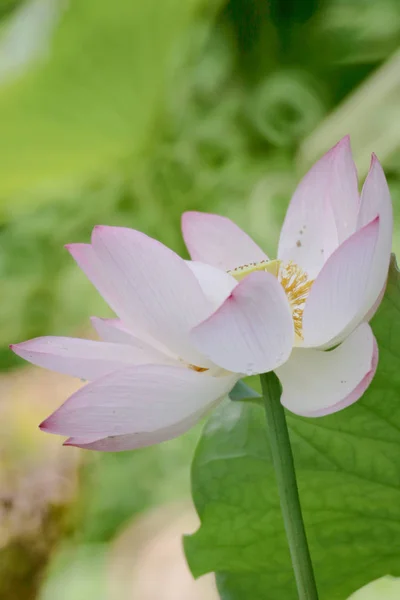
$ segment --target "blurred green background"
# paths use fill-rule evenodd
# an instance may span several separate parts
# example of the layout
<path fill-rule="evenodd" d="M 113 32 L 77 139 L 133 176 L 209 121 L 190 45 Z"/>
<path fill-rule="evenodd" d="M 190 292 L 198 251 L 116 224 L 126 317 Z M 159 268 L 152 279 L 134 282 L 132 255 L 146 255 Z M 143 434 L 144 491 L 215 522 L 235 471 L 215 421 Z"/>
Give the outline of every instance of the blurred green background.
<path fill-rule="evenodd" d="M 193 588 L 180 553 L 179 535 L 196 524 L 190 513 L 189 480 L 190 459 L 200 428 L 160 447 L 113 455 L 98 455 L 61 447 L 61 440 L 37 432 L 37 424 L 79 384 L 66 378 L 26 367 L 8 350 L 8 344 L 43 334 L 89 335 L 88 316 L 109 314 L 105 305 L 62 247 L 68 242 L 87 241 L 94 224 L 118 224 L 140 229 L 184 254 L 179 228 L 180 215 L 186 208 L 217 212 L 235 218 L 273 257 L 285 208 L 300 176 L 320 155 L 349 132 L 361 179 L 365 178 L 372 150 L 384 163 L 393 196 L 396 217 L 395 248 L 399 245 L 400 147 L 400 5 L 398 0 L 167 0 L 0 0 L 0 430 L 0 600 L 146 600 L 216 598 L 211 585 Z"/>

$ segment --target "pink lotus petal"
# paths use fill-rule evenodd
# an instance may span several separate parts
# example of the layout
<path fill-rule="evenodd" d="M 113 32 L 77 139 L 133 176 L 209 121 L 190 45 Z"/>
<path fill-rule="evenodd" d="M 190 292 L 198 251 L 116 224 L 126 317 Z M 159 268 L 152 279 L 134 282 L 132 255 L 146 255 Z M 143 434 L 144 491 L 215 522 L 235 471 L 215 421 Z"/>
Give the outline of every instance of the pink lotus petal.
<path fill-rule="evenodd" d="M 141 338 L 148 336 L 158 341 L 186 360 L 205 367 L 209 366 L 191 346 L 188 340 L 188 331 L 197 323 L 206 317 L 212 308 L 191 271 L 179 256 L 155 240 L 137 231 L 120 227 L 111 227 L 97 226 L 93 231 L 91 247 L 85 244 L 75 244 L 68 247 L 75 259 L 110 305 L 130 330 L 134 331 Z"/>
<path fill-rule="evenodd" d="M 365 295 L 370 278 L 375 249 L 379 233 L 379 218 L 377 218 L 347 239 L 332 255 L 325 264 L 313 285 L 305 305 L 303 316 L 303 334 L 305 347 L 333 346 L 355 327 L 354 321 L 360 322 L 364 316 L 362 312 L 365 301 Z"/>
<path fill-rule="evenodd" d="M 170 440 L 183 434 L 196 424 L 207 412 L 213 408 L 213 405 L 207 407 L 192 415 L 165 428 L 159 429 L 153 432 L 127 434 L 99 439 L 94 436 L 87 436 L 82 438 L 74 437 L 68 438 L 64 443 L 65 446 L 76 446 L 84 449 L 109 452 L 117 452 L 135 449 L 149 446 Z"/>
<path fill-rule="evenodd" d="M 120 319 L 116 318 L 113 319 L 101 318 L 93 316 L 90 319 L 93 326 L 99 336 L 103 341 L 115 343 L 129 344 L 133 340 L 137 339 L 123 323 Z"/>
<path fill-rule="evenodd" d="M 182 217 L 182 230 L 184 239 L 192 260 L 207 263 L 225 271 L 253 262 L 259 262 L 269 258 L 249 236 L 228 218 L 213 214 L 197 212 L 185 212 Z"/>
<path fill-rule="evenodd" d="M 48 432 L 78 438 L 95 435 L 101 438 L 129 434 L 145 434 L 169 427 L 211 406 L 218 399 L 228 393 L 238 379 L 234 376 L 212 377 L 205 373 L 199 373 L 188 368 L 159 365 L 144 365 L 136 367 L 128 367 L 111 373 L 85 386 L 73 395 L 40 426 Z"/>
<path fill-rule="evenodd" d="M 383 170 L 377 158 L 373 154 L 369 173 L 362 190 L 360 211 L 358 218 L 358 228 L 360 228 L 377 216 L 379 216 L 380 225 L 380 229 L 373 263 L 371 267 L 371 274 L 366 295 L 364 309 L 364 314 L 371 311 L 371 307 L 377 303 L 377 299 L 385 286 L 386 282 L 389 265 L 392 246 L 393 216 L 392 204 L 389 190 Z"/>
<path fill-rule="evenodd" d="M 290 354 L 294 338 L 294 329 L 290 309 L 286 295 L 281 285 L 272 274 L 264 272 L 253 272 L 246 277 L 236 286 L 231 295 L 217 311 L 192 331 L 192 338 L 197 347 L 217 365 L 232 372 L 250 374 L 266 372 L 275 368 L 287 360 Z"/>
<path fill-rule="evenodd" d="M 74 338 L 62 337 L 40 337 L 10 346 L 13 352 L 31 363 L 54 371 L 88 380 L 96 379 L 127 365 L 133 365 L 159 363 L 167 363 L 171 360 L 155 350 L 143 346 L 139 343 L 135 346 Z"/>
<path fill-rule="evenodd" d="M 108 277 L 90 244 L 76 243 L 78 244 L 69 244 L 65 246 L 78 265 L 96 288 L 107 303 L 117 315 L 128 319 L 123 327 L 127 330 L 134 332 L 140 339 L 144 339 L 156 347 L 163 346 L 145 331 L 142 324 L 139 319 L 136 322 L 130 306 L 121 295 L 119 288 L 113 285 L 113 282 Z M 130 327 L 126 324 L 129 323 Z"/>
<path fill-rule="evenodd" d="M 222 304 L 231 293 L 238 283 L 235 278 L 226 272 L 207 264 L 195 261 L 186 261 L 186 262 L 198 281 L 201 287 L 203 292 L 212 304 L 214 310 Z"/>
<path fill-rule="evenodd" d="M 349 139 L 347 136 L 319 160 L 304 177 L 297 188 L 291 200 L 281 232 L 277 256 L 285 262 L 291 260 L 299 264 L 311 278 L 315 277 L 329 256 L 342 241 L 355 231 L 359 202 L 356 170 L 352 159 Z"/>
<path fill-rule="evenodd" d="M 122 316 L 126 313 L 127 308 L 117 289 L 113 286 L 111 281 L 106 277 L 102 266 L 90 244 L 77 243 L 65 245 L 65 247 L 88 278 L 115 313 Z"/>
<path fill-rule="evenodd" d="M 99 442 L 109 438 L 102 438 L 98 436 L 100 435 L 91 434 L 93 435 L 87 435 L 83 437 L 76 438 L 70 437 L 65 440 L 63 444 L 65 446 L 86 446 L 93 443 L 94 442 Z M 42 425 L 40 425 L 40 428 L 42 428 Z M 80 443 L 75 443 L 75 442 L 79 442 Z"/>
<path fill-rule="evenodd" d="M 387 280 L 386 280 L 382 289 L 377 299 L 370 309 L 366 314 L 363 320 L 366 322 L 370 322 L 373 317 L 377 311 L 382 301 L 385 294 L 387 282 Z"/>
<path fill-rule="evenodd" d="M 368 387 L 375 373 L 378 360 L 378 348 L 371 329 L 367 323 L 363 323 L 340 345 L 333 350 L 327 352 L 311 349 L 294 349 L 289 361 L 275 371 L 281 382 L 283 390 L 281 401 L 284 406 L 295 414 L 313 417 L 326 415 L 342 409 L 357 401 Z"/>
<path fill-rule="evenodd" d="M 120 319 L 107 319 L 95 317 L 91 317 L 91 322 L 94 328 L 101 339 L 108 342 L 131 345 L 146 352 L 148 354 L 154 356 L 151 362 L 160 363 L 166 363 L 170 359 L 178 359 L 165 348 L 160 343 L 146 335 L 144 339 L 134 336 L 124 325 Z"/>
<path fill-rule="evenodd" d="M 92 232 L 92 247 L 101 266 L 103 275 L 118 295 L 124 313 L 119 315 L 132 332 L 139 328 L 187 361 L 205 367 L 210 366 L 190 344 L 188 335 L 191 328 L 209 315 L 212 309 L 211 305 L 204 295 L 197 280 L 183 259 L 159 242 L 137 231 L 125 228 L 98 226 Z M 142 337 L 139 329 L 137 336 Z"/>
<path fill-rule="evenodd" d="M 358 181 L 357 170 L 352 155 L 350 143 L 350 137 L 346 135 L 331 151 L 331 172 L 329 186 L 327 190 L 335 218 L 339 244 L 349 237 L 356 229 L 358 215 L 360 203 L 360 198 L 358 190 Z"/>

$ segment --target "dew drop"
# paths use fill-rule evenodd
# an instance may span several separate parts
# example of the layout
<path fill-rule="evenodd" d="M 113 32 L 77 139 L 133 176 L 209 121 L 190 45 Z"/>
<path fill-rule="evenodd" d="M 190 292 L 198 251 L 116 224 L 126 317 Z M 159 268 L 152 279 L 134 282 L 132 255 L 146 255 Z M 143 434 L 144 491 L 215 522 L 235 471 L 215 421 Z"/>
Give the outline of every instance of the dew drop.
<path fill-rule="evenodd" d="M 245 373 L 248 377 L 249 376 L 257 374 L 256 369 L 255 371 L 254 364 L 252 363 L 248 363 L 246 366 Z"/>

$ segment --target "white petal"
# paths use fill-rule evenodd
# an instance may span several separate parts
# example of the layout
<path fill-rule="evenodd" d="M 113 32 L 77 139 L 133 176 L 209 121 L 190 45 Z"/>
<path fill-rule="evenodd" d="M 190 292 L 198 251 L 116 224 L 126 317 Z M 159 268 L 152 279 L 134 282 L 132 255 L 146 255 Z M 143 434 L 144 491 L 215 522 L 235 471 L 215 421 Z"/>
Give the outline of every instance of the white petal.
<path fill-rule="evenodd" d="M 366 322 L 357 328 L 343 343 L 333 350 L 327 352 L 311 349 L 294 349 L 290 358 L 285 364 L 275 371 L 281 382 L 283 390 L 281 401 L 286 408 L 295 413 L 304 416 L 321 416 L 335 412 L 348 406 L 360 398 L 369 385 L 375 373 L 378 360 L 378 352 L 377 345 L 370 326 Z"/>
<path fill-rule="evenodd" d="M 231 293 L 238 283 L 235 278 L 226 272 L 207 264 L 195 261 L 186 261 L 188 266 L 194 274 L 200 285 L 205 295 L 211 302 L 214 310 L 222 304 Z"/>
<path fill-rule="evenodd" d="M 368 313 L 376 302 L 386 283 L 392 247 L 393 217 L 392 204 L 389 190 L 383 170 L 377 158 L 373 154 L 370 170 L 362 190 L 360 211 L 358 219 L 358 228 L 362 227 L 377 216 L 379 216 L 380 226 L 379 234 L 373 263 L 371 269 L 371 274 L 365 299 L 364 314 Z"/>
<path fill-rule="evenodd" d="M 110 319 L 95 317 L 91 317 L 91 322 L 94 328 L 101 339 L 108 342 L 127 344 L 131 343 L 132 341 L 136 339 L 120 319 Z"/>
<path fill-rule="evenodd" d="M 361 321 L 363 316 L 362 312 L 365 301 L 365 296 L 370 276 L 377 241 L 379 233 L 379 219 L 377 218 L 347 239 L 330 257 L 319 274 L 312 287 L 304 308 L 303 319 L 303 325 L 304 347 L 316 347 L 326 345 L 335 345 L 333 340 L 342 339 L 346 331 L 354 329 L 356 320 Z"/>
<path fill-rule="evenodd" d="M 206 414 L 213 408 L 213 405 L 207 405 L 207 407 L 192 415 L 165 428 L 159 429 L 153 432 L 127 434 L 98 439 L 92 439 L 88 436 L 81 438 L 70 437 L 63 444 L 67 446 L 76 446 L 84 449 L 109 452 L 117 452 L 135 449 L 154 445 L 172 439 L 181 435 L 191 428 Z M 215 404 L 219 402 L 218 399 Z"/>
<path fill-rule="evenodd" d="M 168 362 L 168 359 L 178 359 L 161 344 L 155 340 L 144 334 L 145 339 L 140 338 L 135 336 L 128 330 L 120 319 L 107 319 L 95 317 L 91 317 L 91 322 L 99 337 L 106 342 L 108 342 L 131 345 L 145 352 L 155 358 L 150 362 L 161 363 Z"/>
<path fill-rule="evenodd" d="M 118 286 L 114 286 L 100 262 L 90 244 L 76 243 L 78 244 L 69 244 L 65 246 L 78 265 L 96 288 L 107 303 L 118 316 L 127 316 L 130 327 L 125 323 L 122 328 L 133 331 L 139 337 L 146 340 L 154 347 L 164 350 L 165 346 L 143 329 L 143 325 L 138 318 L 136 322 L 133 318 L 131 307 L 127 304 L 124 298 L 121 294 Z M 114 341 L 110 339 L 106 341 Z M 114 320 L 115 323 L 119 320 Z"/>
<path fill-rule="evenodd" d="M 352 158 L 349 140 L 347 136 L 319 160 L 304 177 L 297 188 L 290 203 L 282 229 L 279 244 L 278 257 L 285 261 L 293 260 L 303 268 L 314 279 L 324 263 L 340 242 L 347 238 L 355 229 L 359 203 L 356 171 Z"/>
<path fill-rule="evenodd" d="M 10 346 L 15 353 L 33 364 L 58 372 L 80 378 L 90 380 L 96 379 L 127 365 L 134 365 L 154 363 L 168 363 L 170 359 L 153 349 L 144 347 L 139 343 L 135 346 L 74 338 L 62 337 L 47 337 L 37 338 Z"/>
<path fill-rule="evenodd" d="M 182 217 L 182 230 L 184 239 L 192 260 L 207 263 L 225 271 L 253 262 L 259 262 L 269 258 L 249 236 L 228 218 L 214 214 L 195 212 L 185 212 Z"/>
<path fill-rule="evenodd" d="M 118 292 L 119 297 L 124 308 L 124 314 L 119 315 L 129 328 L 133 330 L 139 324 L 143 331 L 161 342 L 168 348 L 188 362 L 205 367 L 209 366 L 190 344 L 188 335 L 191 328 L 209 315 L 212 309 L 211 305 L 204 295 L 197 280 L 183 259 L 157 241 L 137 231 L 124 228 L 99 226 L 94 229 L 92 237 L 92 245 L 106 278 Z"/>
<path fill-rule="evenodd" d="M 96 288 L 104 299 L 113 310 L 117 314 L 121 316 L 125 314 L 127 308 L 125 303 L 118 292 L 118 290 L 107 277 L 105 272 L 94 251 L 90 244 L 77 243 L 75 244 L 69 244 L 65 246 L 78 265 Z"/>
<path fill-rule="evenodd" d="M 238 379 L 234 376 L 220 377 L 212 377 L 204 373 L 199 373 L 187 368 L 156 365 L 145 365 L 136 367 L 128 367 L 112 373 L 87 385 L 74 394 L 42 424 L 41 428 L 49 432 L 72 437 L 83 437 L 95 435 L 100 438 L 127 434 L 144 434 L 169 427 L 212 405 L 216 400 L 228 393 Z"/>
<path fill-rule="evenodd" d="M 290 354 L 294 339 L 294 331 L 290 308 L 283 288 L 272 274 L 265 272 L 254 272 L 246 277 L 235 287 L 230 296 L 216 312 L 192 331 L 192 339 L 201 352 L 222 368 L 238 373 L 253 374 L 269 371 L 286 361 Z"/>
<path fill-rule="evenodd" d="M 349 136 L 345 136 L 331 151 L 331 172 L 329 185 L 327 188 L 328 194 L 335 218 L 339 245 L 356 230 L 358 213 L 360 204 L 360 198 L 358 190 L 358 180 L 356 167 L 352 155 Z M 372 220 L 371 217 L 365 224 Z"/>

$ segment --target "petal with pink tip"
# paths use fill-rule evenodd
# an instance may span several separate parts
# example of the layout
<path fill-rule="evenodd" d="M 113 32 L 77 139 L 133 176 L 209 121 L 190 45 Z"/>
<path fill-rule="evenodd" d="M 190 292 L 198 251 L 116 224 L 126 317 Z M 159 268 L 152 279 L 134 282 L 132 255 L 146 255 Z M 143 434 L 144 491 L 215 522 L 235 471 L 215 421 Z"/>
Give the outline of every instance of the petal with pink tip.
<path fill-rule="evenodd" d="M 340 243 L 355 231 L 359 204 L 359 198 L 356 169 L 352 158 L 349 139 L 345 137 L 318 161 L 305 176 L 297 188 L 290 203 L 280 235 L 278 258 L 287 261 L 291 260 L 297 263 L 307 272 L 310 277 L 314 278 L 330 255 Z"/>
<path fill-rule="evenodd" d="M 101 438 L 112 436 L 130 434 L 144 434 L 167 428 L 201 411 L 229 392 L 237 380 L 237 376 L 213 377 L 187 368 L 161 365 L 144 365 L 135 367 L 128 367 L 111 373 L 85 386 L 73 395 L 40 426 L 48 432 L 73 437 L 83 437 L 95 435 Z"/>
<path fill-rule="evenodd" d="M 339 244 L 349 237 L 356 229 L 358 215 L 360 203 L 360 198 L 358 190 L 358 181 L 357 170 L 352 155 L 350 143 L 350 137 L 346 136 L 331 150 L 331 171 L 329 185 L 327 188 L 329 198 L 334 214 L 338 237 Z"/>
<path fill-rule="evenodd" d="M 358 218 L 358 228 L 361 228 L 377 216 L 379 216 L 380 226 L 378 239 L 373 263 L 371 269 L 371 275 L 366 294 L 364 310 L 364 314 L 368 313 L 377 301 L 385 287 L 392 249 L 393 215 L 392 204 L 389 190 L 383 170 L 377 158 L 373 154 L 369 172 L 362 190 L 360 211 Z"/>
<path fill-rule="evenodd" d="M 165 363 L 169 362 L 168 358 L 149 347 L 144 347 L 139 342 L 135 345 L 119 344 L 75 338 L 47 336 L 37 338 L 10 346 L 14 353 L 35 365 L 54 371 L 88 380 L 96 379 L 127 365 L 133 365 L 155 363 Z"/>
<path fill-rule="evenodd" d="M 118 297 L 120 308 L 119 315 L 127 326 L 134 331 L 139 328 L 152 337 L 189 362 L 205 367 L 209 366 L 189 342 L 188 332 L 197 323 L 209 315 L 212 307 L 202 292 L 200 285 L 183 259 L 162 244 L 140 232 L 126 228 L 98 226 L 92 232 L 92 246 L 98 261 L 101 266 L 103 276 Z M 142 337 L 140 329 L 138 335 Z"/>
<path fill-rule="evenodd" d="M 350 236 L 330 257 L 314 282 L 304 308 L 303 319 L 304 347 L 332 346 L 347 333 L 355 327 L 356 321 L 360 322 L 363 316 L 362 312 L 365 301 L 366 290 L 369 283 L 376 245 L 379 233 L 379 218 L 376 218 L 362 229 Z"/>
<path fill-rule="evenodd" d="M 192 331 L 192 338 L 198 349 L 219 366 L 230 371 L 247 375 L 266 372 L 275 368 L 287 360 L 290 354 L 294 339 L 294 330 L 289 303 L 281 285 L 272 274 L 265 272 L 253 272 L 246 277 L 235 287 L 230 296 L 216 312 Z"/>
<path fill-rule="evenodd" d="M 292 412 L 299 415 L 313 417 L 321 416 L 336 412 L 352 404 L 360 398 L 369 385 L 376 371 L 378 360 L 378 348 L 370 326 L 364 322 L 340 345 L 332 351 L 325 352 L 320 350 L 310 349 L 294 349 L 290 359 L 282 366 L 275 371 L 281 382 L 283 391 L 281 401 L 284 406 Z"/>
<path fill-rule="evenodd" d="M 268 258 L 267 256 L 259 247 L 244 231 L 228 218 L 218 215 L 193 211 L 184 213 L 182 217 L 182 231 L 184 239 L 192 260 L 209 264 L 225 271 L 253 262 L 259 262 Z"/>
<path fill-rule="evenodd" d="M 205 295 L 211 302 L 214 310 L 222 304 L 231 293 L 237 284 L 236 278 L 227 273 L 210 265 L 196 261 L 185 261 L 194 274 L 198 281 Z"/>
<path fill-rule="evenodd" d="M 154 445 L 172 439 L 181 435 L 194 426 L 207 412 L 213 408 L 213 405 L 208 406 L 200 411 L 191 415 L 187 418 L 177 422 L 169 427 L 159 429 L 153 432 L 127 434 L 99 439 L 94 439 L 89 436 L 81 438 L 68 438 L 64 443 L 65 446 L 74 446 L 90 450 L 109 452 L 117 452 L 135 449 Z"/>

